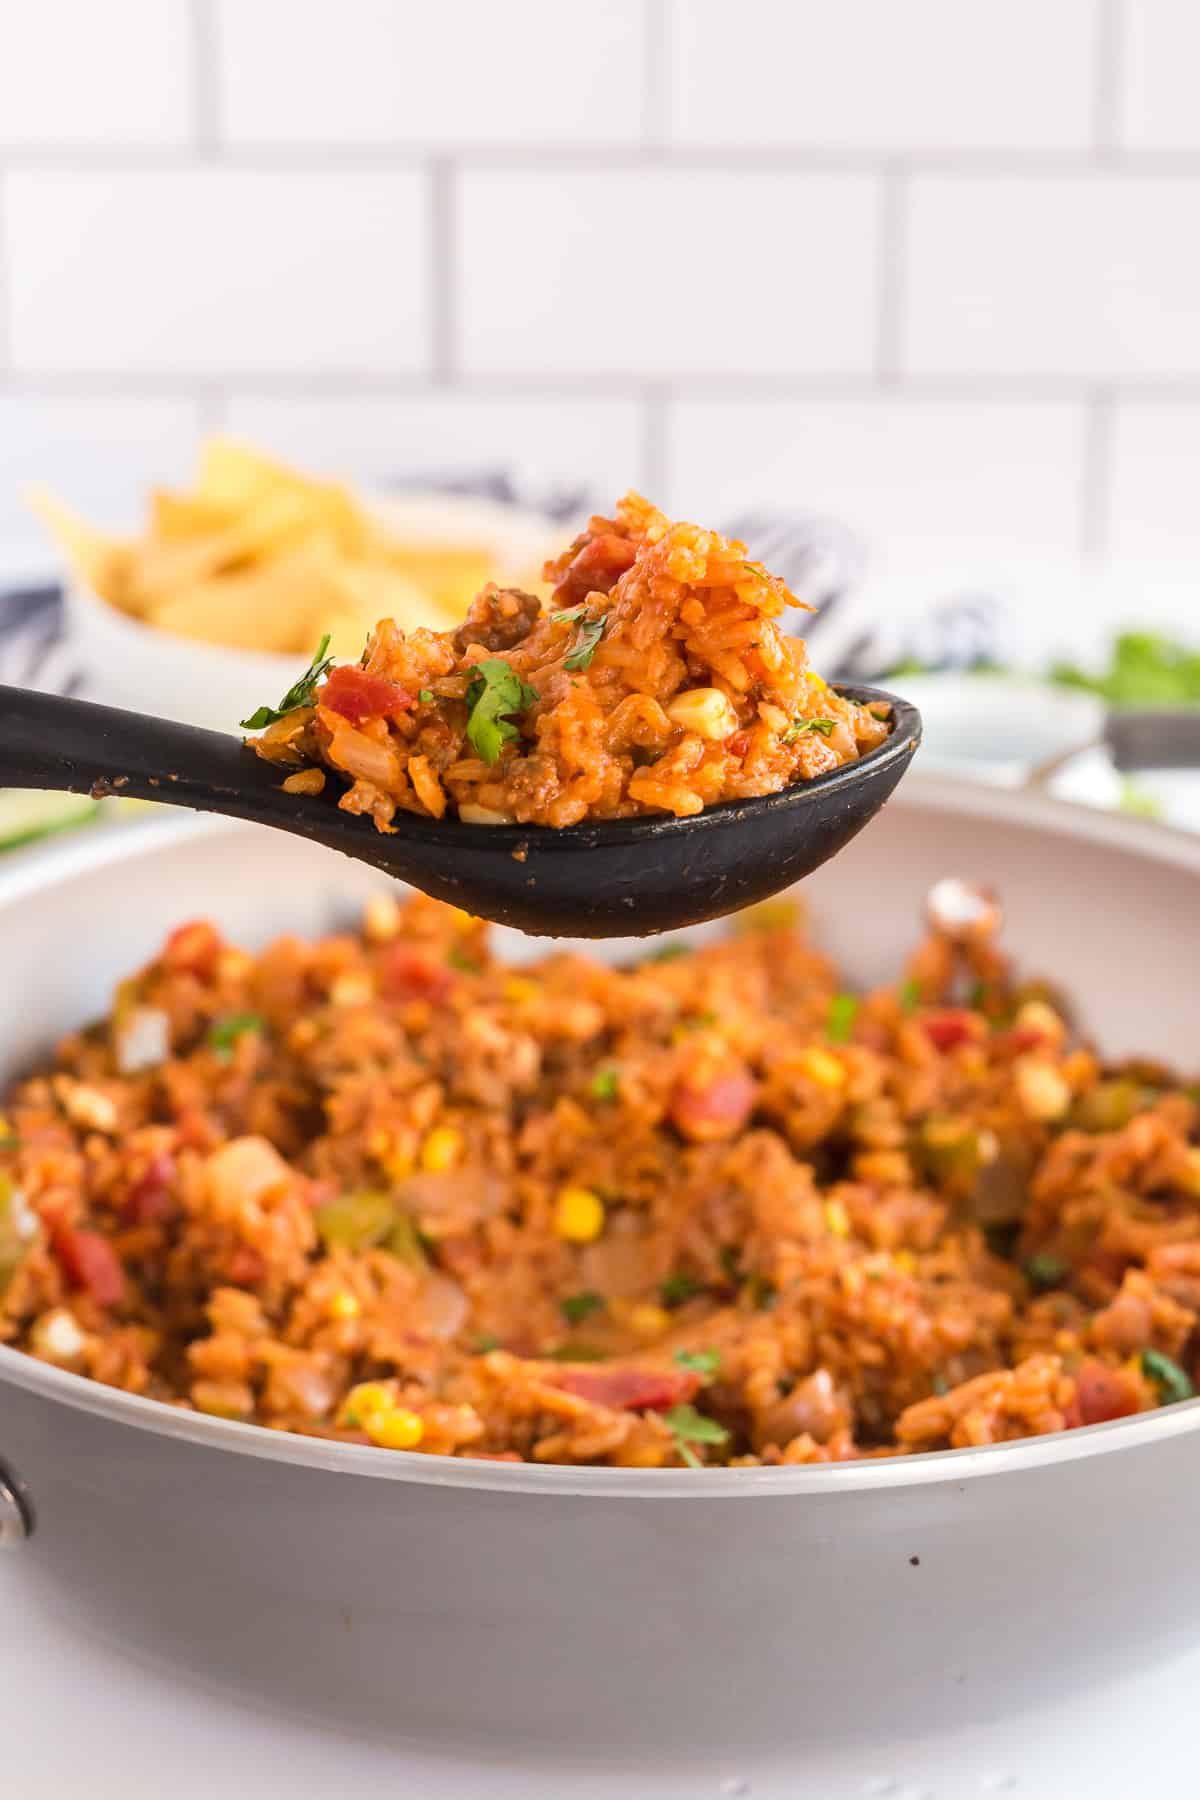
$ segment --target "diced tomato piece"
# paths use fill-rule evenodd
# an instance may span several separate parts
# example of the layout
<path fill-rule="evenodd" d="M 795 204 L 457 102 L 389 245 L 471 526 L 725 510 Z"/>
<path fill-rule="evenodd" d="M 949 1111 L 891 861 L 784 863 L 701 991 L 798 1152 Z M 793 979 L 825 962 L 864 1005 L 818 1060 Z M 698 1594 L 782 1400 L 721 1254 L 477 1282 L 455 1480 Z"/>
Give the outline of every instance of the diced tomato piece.
<path fill-rule="evenodd" d="M 109 1242 L 96 1232 L 58 1225 L 51 1233 L 51 1242 L 53 1252 L 70 1284 L 87 1292 L 102 1306 L 113 1306 L 122 1299 L 125 1289 L 125 1277 L 120 1261 Z"/>
<path fill-rule="evenodd" d="M 691 1399 L 699 1389 L 701 1379 L 698 1373 L 684 1369 L 663 1371 L 624 1366 L 605 1367 L 591 1364 L 566 1367 L 552 1378 L 552 1384 L 589 1402 L 615 1409 L 640 1410 L 664 1410 Z"/>
<path fill-rule="evenodd" d="M 332 671 L 318 695 L 318 705 L 337 713 L 355 725 L 360 725 L 373 718 L 386 718 L 413 707 L 413 696 L 391 681 L 353 666 L 339 666 Z"/>
<path fill-rule="evenodd" d="M 732 755 L 743 758 L 749 747 L 751 739 L 751 733 L 744 729 L 739 729 L 724 740 L 724 748 Z"/>
<path fill-rule="evenodd" d="M 453 985 L 453 976 L 450 970 L 427 953 L 402 943 L 390 946 L 382 955 L 380 967 L 381 988 L 386 997 L 399 1001 L 422 999 L 435 1003 L 444 999 Z"/>
<path fill-rule="evenodd" d="M 670 1107 L 671 1120 L 683 1135 L 696 1142 L 716 1141 L 734 1136 L 745 1124 L 754 1110 L 758 1091 L 757 1084 L 744 1068 L 733 1068 L 696 1082 L 685 1080 L 675 1090 Z"/>
<path fill-rule="evenodd" d="M 1141 1410 L 1141 1397 L 1136 1380 L 1125 1370 L 1113 1368 L 1095 1359 L 1089 1359 L 1082 1364 L 1076 1374 L 1076 1394 L 1081 1424 L 1088 1425 L 1132 1415 Z"/>
<path fill-rule="evenodd" d="M 923 1021 L 924 1028 L 931 1041 L 939 1052 L 945 1053 L 977 1038 L 980 1032 L 975 1015 L 966 1009 L 950 1009 L 928 1015 Z"/>
<path fill-rule="evenodd" d="M 239 1285 L 252 1286 L 260 1282 L 266 1274 L 266 1264 L 261 1255 L 251 1247 L 243 1245 L 237 1247 L 230 1258 L 226 1272 L 229 1280 Z"/>
<path fill-rule="evenodd" d="M 600 533 L 586 541 L 563 574 L 554 592 L 555 605 L 560 606 L 582 600 L 592 592 L 609 593 L 619 578 L 632 566 L 636 556 L 636 547 L 633 542 L 614 533 Z"/>
<path fill-rule="evenodd" d="M 222 946 L 222 941 L 216 929 L 209 921 L 199 920 L 183 924 L 169 934 L 160 959 L 164 965 L 175 971 L 193 974 L 201 979 L 209 979 L 214 974 Z"/>
<path fill-rule="evenodd" d="M 1054 1041 L 1050 1034 L 1034 1025 L 1015 1027 L 998 1035 L 996 1042 L 997 1048 L 1004 1052 L 1015 1056 L 1036 1049 L 1050 1046 Z"/>
<path fill-rule="evenodd" d="M 129 1224 L 145 1224 L 163 1218 L 170 1211 L 170 1193 L 176 1170 L 174 1158 L 166 1151 L 154 1157 L 141 1177 L 131 1188 L 122 1207 L 122 1217 Z"/>

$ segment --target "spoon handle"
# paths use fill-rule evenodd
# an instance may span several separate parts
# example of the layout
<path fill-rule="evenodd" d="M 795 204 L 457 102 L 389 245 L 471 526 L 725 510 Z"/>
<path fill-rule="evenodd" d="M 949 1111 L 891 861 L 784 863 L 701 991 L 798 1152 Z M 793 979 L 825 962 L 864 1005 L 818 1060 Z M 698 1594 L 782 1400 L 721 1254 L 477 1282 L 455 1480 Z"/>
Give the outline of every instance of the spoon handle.
<path fill-rule="evenodd" d="M 233 736 L 70 698 L 0 685 L 0 786 L 58 790 L 155 800 L 242 817 L 261 816 L 264 790 L 278 786 L 278 773 L 245 752 L 240 740 Z"/>

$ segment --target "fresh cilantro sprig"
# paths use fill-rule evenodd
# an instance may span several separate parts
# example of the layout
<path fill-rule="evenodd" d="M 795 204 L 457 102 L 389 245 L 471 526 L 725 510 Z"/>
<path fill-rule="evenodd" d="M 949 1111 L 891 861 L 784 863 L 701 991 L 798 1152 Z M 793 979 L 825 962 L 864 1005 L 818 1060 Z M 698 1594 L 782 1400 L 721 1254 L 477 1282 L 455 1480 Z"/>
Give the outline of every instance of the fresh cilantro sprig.
<path fill-rule="evenodd" d="M 836 721 L 831 718 L 795 719 L 781 737 L 780 742 L 785 745 L 794 742 L 802 735 L 808 732 L 815 732 L 828 739 L 835 727 Z"/>
<path fill-rule="evenodd" d="M 317 684 L 323 679 L 333 665 L 334 658 L 326 654 L 330 641 L 330 634 L 326 633 L 322 637 L 316 652 L 304 674 L 286 692 L 277 707 L 261 706 L 247 718 L 240 721 L 241 728 L 249 730 L 261 729 L 277 721 L 293 710 L 312 704 Z"/>
<path fill-rule="evenodd" d="M 221 1061 L 229 1062 L 236 1043 L 243 1035 L 262 1032 L 264 1021 L 260 1015 L 248 1012 L 228 1016 L 214 1022 L 209 1029 L 208 1042 Z"/>
<path fill-rule="evenodd" d="M 591 1096 L 598 1101 L 609 1102 L 616 1100 L 618 1096 L 620 1083 L 618 1070 L 610 1067 L 599 1070 L 593 1077 L 590 1086 Z"/>
<path fill-rule="evenodd" d="M 859 1000 L 853 995 L 841 992 L 831 999 L 827 1018 L 826 1033 L 830 1042 L 843 1043 L 850 1041 L 859 1007 Z"/>
<path fill-rule="evenodd" d="M 703 1291 L 703 1285 L 686 1270 L 678 1270 L 666 1277 L 660 1285 L 659 1292 L 661 1303 L 668 1308 L 679 1307 Z"/>
<path fill-rule="evenodd" d="M 706 1380 L 711 1379 L 719 1370 L 721 1359 L 719 1349 L 706 1349 L 697 1351 L 677 1350 L 674 1355 L 674 1361 L 679 1367 L 696 1373 Z"/>
<path fill-rule="evenodd" d="M 677 1451 L 687 1465 L 694 1468 L 702 1467 L 701 1460 L 690 1447 L 694 1443 L 720 1445 L 728 1440 L 729 1432 L 715 1421 L 702 1415 L 690 1404 L 679 1404 L 662 1415 L 674 1438 Z"/>
<path fill-rule="evenodd" d="M 607 619 L 607 614 L 582 619 L 579 625 L 575 646 L 564 660 L 564 668 L 570 671 L 582 671 L 590 665 L 596 649 L 603 636 Z"/>
<path fill-rule="evenodd" d="M 585 1290 L 573 1295 L 564 1296 L 560 1303 L 560 1310 L 566 1322 L 573 1325 L 581 1322 L 605 1306 L 604 1296 L 593 1290 Z"/>
<path fill-rule="evenodd" d="M 467 736 L 481 759 L 492 766 L 498 761 L 504 744 L 518 737 L 518 728 L 512 717 L 522 713 L 538 700 L 538 692 L 523 681 L 506 659 L 489 657 L 476 665 L 466 695 L 468 711 Z"/>

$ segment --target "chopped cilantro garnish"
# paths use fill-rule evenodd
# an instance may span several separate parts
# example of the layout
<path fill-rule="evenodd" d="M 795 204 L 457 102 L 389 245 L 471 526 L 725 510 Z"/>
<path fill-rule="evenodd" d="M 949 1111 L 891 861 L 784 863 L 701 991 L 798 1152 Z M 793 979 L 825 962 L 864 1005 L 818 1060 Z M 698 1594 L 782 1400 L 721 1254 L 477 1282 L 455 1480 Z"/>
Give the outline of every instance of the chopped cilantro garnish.
<path fill-rule="evenodd" d="M 739 1254 L 735 1246 L 727 1245 L 722 1248 L 719 1259 L 723 1270 L 730 1279 L 737 1280 L 740 1276 Z"/>
<path fill-rule="evenodd" d="M 690 1448 L 693 1443 L 721 1445 L 728 1440 L 729 1433 L 723 1426 L 701 1414 L 690 1404 L 679 1404 L 662 1415 L 675 1440 L 676 1448 L 685 1462 L 692 1467 L 702 1466 L 700 1460 Z"/>
<path fill-rule="evenodd" d="M 1049 1252 L 1037 1252 L 1029 1257 L 1023 1265 L 1026 1276 L 1035 1289 L 1043 1290 L 1052 1288 L 1060 1284 L 1067 1271 L 1067 1266 L 1060 1258 Z"/>
<path fill-rule="evenodd" d="M 849 1042 L 859 1007 L 858 999 L 850 994 L 842 993 L 834 996 L 830 1003 L 826 1029 L 829 1040 L 838 1043 Z"/>
<path fill-rule="evenodd" d="M 561 1345 L 543 1353 L 546 1359 L 559 1362 L 570 1363 L 601 1362 L 605 1360 L 605 1352 L 592 1345 L 575 1343 L 567 1345 Z"/>
<path fill-rule="evenodd" d="M 777 1297 L 777 1291 L 774 1285 L 760 1274 L 752 1274 L 745 1284 L 745 1294 L 754 1308 L 759 1311 L 767 1311 L 771 1309 Z"/>
<path fill-rule="evenodd" d="M 560 1303 L 560 1310 L 565 1320 L 570 1324 L 578 1324 L 597 1311 L 603 1309 L 605 1302 L 603 1295 L 593 1290 L 585 1290 L 573 1295 L 565 1296 Z"/>
<path fill-rule="evenodd" d="M 466 694 L 468 711 L 467 736 L 482 760 L 492 766 L 498 761 L 504 744 L 518 737 L 518 729 L 510 716 L 526 711 L 538 698 L 537 691 L 525 683 L 505 659 L 489 658 L 477 664 Z"/>
<path fill-rule="evenodd" d="M 428 688 L 421 688 L 418 693 L 418 699 L 423 704 L 429 704 L 433 702 L 435 697 L 433 691 Z"/>
<path fill-rule="evenodd" d="M 679 1307 L 702 1291 L 702 1284 L 685 1270 L 679 1270 L 667 1277 L 660 1285 L 659 1294 L 663 1305 L 669 1307 Z"/>
<path fill-rule="evenodd" d="M 720 1352 L 715 1349 L 694 1351 L 679 1350 L 674 1353 L 674 1360 L 678 1366 L 699 1374 L 705 1378 L 710 1378 L 718 1372 L 721 1360 Z"/>
<path fill-rule="evenodd" d="M 582 602 L 572 607 L 557 611 L 552 616 L 552 622 L 564 624 L 570 623 L 580 618 L 587 609 L 586 602 Z"/>
<path fill-rule="evenodd" d="M 949 1392 L 949 1383 L 944 1375 L 939 1372 L 933 1375 L 931 1385 L 933 1393 L 940 1397 Z"/>
<path fill-rule="evenodd" d="M 499 1338 L 493 1334 L 488 1333 L 477 1336 L 472 1342 L 470 1347 L 473 1353 L 481 1355 L 491 1352 L 499 1347 Z"/>
<path fill-rule="evenodd" d="M 591 1096 L 598 1101 L 612 1101 L 617 1098 L 619 1090 L 619 1075 L 617 1070 L 613 1068 L 599 1070 L 593 1077 L 590 1088 Z"/>
<path fill-rule="evenodd" d="M 252 1013 L 240 1013 L 216 1021 L 209 1027 L 208 1042 L 222 1061 L 230 1061 L 236 1041 L 244 1034 L 262 1032 L 264 1021 L 259 1015 Z"/>
<path fill-rule="evenodd" d="M 691 952 L 687 944 L 677 941 L 670 941 L 648 953 L 643 960 L 650 963 L 658 963 L 670 961 L 687 955 Z"/>
<path fill-rule="evenodd" d="M 584 618 L 579 624 L 576 645 L 564 660 L 564 668 L 577 672 L 587 668 L 603 635 L 607 618 L 605 614 L 597 617 Z"/>
<path fill-rule="evenodd" d="M 262 706 L 240 723 L 243 729 L 256 730 L 261 729 L 280 719 L 294 709 L 312 704 L 317 683 L 324 677 L 332 666 L 334 659 L 326 655 L 331 635 L 326 633 L 322 638 L 310 665 L 294 685 L 288 689 L 277 707 Z"/>
<path fill-rule="evenodd" d="M 1153 1348 L 1142 1351 L 1140 1359 L 1143 1372 L 1158 1390 L 1161 1404 L 1171 1404 L 1194 1398 L 1196 1390 L 1187 1373 L 1172 1358 Z"/>
<path fill-rule="evenodd" d="M 455 944 L 450 946 L 446 954 L 446 961 L 452 967 L 461 972 L 476 974 L 480 973 L 481 965 L 467 954 L 459 945 Z"/>
<path fill-rule="evenodd" d="M 921 996 L 919 984 L 914 979 L 908 979 L 901 985 L 898 996 L 901 1009 L 905 1014 L 910 1014 L 916 1011 L 920 1004 Z"/>
<path fill-rule="evenodd" d="M 835 727 L 836 721 L 831 718 L 795 719 L 781 737 L 780 742 L 786 745 L 791 743 L 807 732 L 816 732 L 828 739 Z"/>

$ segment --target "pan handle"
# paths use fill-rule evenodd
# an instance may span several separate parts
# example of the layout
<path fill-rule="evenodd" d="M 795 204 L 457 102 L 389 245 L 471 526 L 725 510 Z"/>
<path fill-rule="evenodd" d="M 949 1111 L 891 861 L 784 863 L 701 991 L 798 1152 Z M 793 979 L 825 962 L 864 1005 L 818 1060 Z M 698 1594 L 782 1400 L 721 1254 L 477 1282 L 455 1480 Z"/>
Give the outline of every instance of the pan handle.
<path fill-rule="evenodd" d="M 1113 710 L 1106 716 L 1103 739 L 1119 772 L 1128 773 L 1157 769 L 1200 769 L 1200 709 L 1164 709 Z"/>

